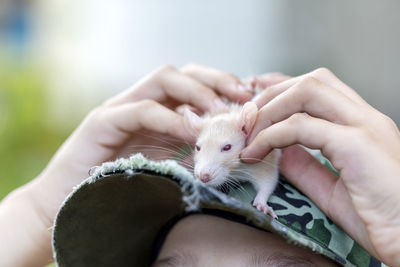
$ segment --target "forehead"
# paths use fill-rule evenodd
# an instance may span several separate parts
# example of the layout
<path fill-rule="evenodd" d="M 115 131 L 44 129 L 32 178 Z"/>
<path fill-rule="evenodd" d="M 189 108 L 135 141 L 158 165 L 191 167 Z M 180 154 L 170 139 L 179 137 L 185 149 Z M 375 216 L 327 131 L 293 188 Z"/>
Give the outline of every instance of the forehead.
<path fill-rule="evenodd" d="M 270 266 L 337 266 L 329 260 L 320 255 L 315 254 L 308 250 L 293 245 L 288 243 L 280 237 L 268 232 L 263 231 L 246 225 L 210 215 L 191 215 L 178 222 L 171 230 L 167 237 L 154 266 L 160 267 L 173 266 L 236 266 L 240 267 L 245 266 L 251 267 Z"/>
<path fill-rule="evenodd" d="M 200 133 L 198 140 L 200 142 L 224 142 L 241 135 L 236 120 L 232 117 L 222 116 L 224 117 L 217 117 L 212 119 L 205 123 L 204 127 Z"/>

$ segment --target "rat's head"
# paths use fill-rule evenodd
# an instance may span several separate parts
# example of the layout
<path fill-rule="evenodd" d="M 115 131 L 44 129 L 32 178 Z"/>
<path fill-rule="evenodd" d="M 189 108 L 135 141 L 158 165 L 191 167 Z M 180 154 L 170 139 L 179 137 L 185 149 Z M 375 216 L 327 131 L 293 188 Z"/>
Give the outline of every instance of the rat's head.
<path fill-rule="evenodd" d="M 208 115 L 204 117 L 199 117 L 194 113 L 187 109 L 184 115 L 185 126 L 197 137 L 194 154 L 194 175 L 203 182 L 215 186 L 223 184 L 229 177 L 230 173 L 240 162 L 239 156 L 245 145 L 245 141 L 248 134 L 251 130 L 255 122 L 257 115 L 257 106 L 252 102 L 248 102 L 242 107 L 231 107 L 228 112 L 215 115 Z"/>

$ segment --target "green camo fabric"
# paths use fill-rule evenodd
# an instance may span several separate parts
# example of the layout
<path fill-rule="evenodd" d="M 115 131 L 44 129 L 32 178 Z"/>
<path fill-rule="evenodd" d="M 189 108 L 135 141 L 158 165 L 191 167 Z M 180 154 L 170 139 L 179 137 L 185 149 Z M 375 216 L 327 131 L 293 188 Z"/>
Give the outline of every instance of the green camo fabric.
<path fill-rule="evenodd" d="M 278 217 L 277 221 L 288 228 L 288 240 L 310 248 L 315 251 L 328 257 L 345 266 L 386 266 L 371 256 L 329 219 L 325 215 L 313 202 L 287 182 L 281 177 L 280 183 L 268 202 L 270 206 L 274 209 Z M 236 198 L 237 191 L 229 194 Z M 250 187 L 245 190 L 252 190 Z M 244 195 L 241 196 L 242 200 Z"/>
<path fill-rule="evenodd" d="M 371 256 L 352 239 L 329 219 L 325 215 L 312 201 L 286 181 L 284 177 L 281 177 L 280 182 L 276 189 L 267 202 L 274 210 L 278 217 L 277 222 L 288 228 L 288 240 L 294 243 L 305 246 L 334 260 L 344 266 L 387 266 Z M 228 191 L 228 195 L 241 201 L 251 203 L 256 193 L 250 184 L 243 184 L 245 191 L 239 190 Z"/>
<path fill-rule="evenodd" d="M 246 222 L 258 227 L 275 233 L 285 238 L 288 242 L 308 248 L 329 258 L 344 266 L 386 266 L 371 256 L 364 250 L 336 225 L 326 217 L 314 203 L 290 184 L 282 176 L 276 189 L 268 202 L 278 216 L 276 220 L 258 211 L 251 204 L 256 193 L 250 184 L 242 184 L 243 188 L 233 188 L 228 192 L 220 192 L 198 181 L 183 167 L 172 160 L 157 162 L 146 159 L 140 154 L 136 154 L 127 159 L 119 159 L 114 162 L 108 162 L 96 168 L 91 176 L 78 186 L 74 190 L 66 199 L 57 216 L 53 234 L 53 249 L 56 262 L 61 266 L 68 266 L 68 247 L 75 247 L 74 240 L 71 236 L 80 236 L 79 232 L 71 232 L 71 228 L 68 228 L 73 220 L 85 220 L 81 217 L 74 218 L 70 217 L 79 209 L 83 199 L 87 202 L 89 197 L 100 198 L 94 194 L 93 189 L 98 188 L 107 181 L 109 188 L 113 180 L 119 178 L 118 182 L 141 178 L 145 175 L 171 180 L 179 186 L 182 193 L 181 199 L 186 208 L 185 212 L 192 211 L 198 211 L 202 209 L 218 209 L 234 213 L 244 217 Z M 96 219 L 89 225 L 96 228 Z M 77 221 L 77 225 L 84 225 L 84 222 Z M 91 244 L 101 243 L 92 240 Z M 79 198 L 80 194 L 85 198 Z M 104 201 L 102 205 L 108 205 Z M 75 252 L 74 258 L 78 257 Z"/>
<path fill-rule="evenodd" d="M 284 177 L 281 177 L 280 182 L 277 188 L 268 200 L 269 205 L 273 208 L 278 217 L 278 221 L 284 225 L 289 227 L 289 232 L 295 232 L 311 238 L 311 240 L 305 240 L 307 246 L 345 266 L 350 266 L 353 264 L 357 266 L 387 266 L 371 256 L 363 249 L 341 229 L 337 226 L 307 197 L 286 181 Z M 235 190 L 227 194 L 233 197 L 250 203 L 256 194 L 251 185 L 247 184 L 244 187 L 246 192 L 252 192 L 246 195 L 243 191 Z M 339 176 L 339 173 L 332 165 L 320 152 L 315 152 L 313 156 L 330 170 Z M 313 248 L 311 244 L 321 244 L 321 247 Z M 295 235 L 294 240 L 300 240 L 301 236 Z"/>

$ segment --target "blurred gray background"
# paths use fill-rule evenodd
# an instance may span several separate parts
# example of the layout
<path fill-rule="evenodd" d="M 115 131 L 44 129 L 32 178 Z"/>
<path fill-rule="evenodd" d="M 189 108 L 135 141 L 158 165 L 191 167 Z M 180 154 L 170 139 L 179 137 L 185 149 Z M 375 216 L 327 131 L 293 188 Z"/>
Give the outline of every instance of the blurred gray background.
<path fill-rule="evenodd" d="M 141 77 L 163 64 L 171 64 L 180 67 L 188 63 L 195 62 L 215 67 L 236 74 L 241 77 L 269 72 L 280 72 L 292 75 L 299 75 L 320 67 L 327 67 L 353 88 L 372 105 L 395 120 L 400 126 L 400 113 L 398 109 L 400 82 L 399 66 L 400 28 L 400 1 L 344 0 L 330 1 L 295 0 L 207 0 L 199 1 L 177 0 L 34 0 L 0 0 L 0 140 L 0 199 L 13 188 L 24 183 L 39 173 L 58 147 L 78 124 L 87 112 L 111 96 L 127 88 Z"/>
<path fill-rule="evenodd" d="M 147 1 L 129 0 L 54 0 L 41 2 L 34 5 L 32 48 L 39 57 L 43 67 L 48 67 L 50 87 L 61 95 L 62 101 L 55 99 L 58 108 L 79 97 L 88 106 L 127 87 L 138 79 L 158 66 L 167 63 L 180 67 L 187 63 L 196 62 L 234 73 L 242 77 L 254 74 L 279 71 L 291 75 L 299 75 L 322 66 L 330 68 L 340 78 L 356 90 L 373 106 L 390 116 L 399 124 L 398 102 L 400 83 L 399 67 L 400 27 L 400 1 L 347 1 L 315 1 L 307 0 L 287 1 L 258 0 L 246 1 L 218 0 L 193 1 L 177 0 L 170 1 L 154 0 Z"/>

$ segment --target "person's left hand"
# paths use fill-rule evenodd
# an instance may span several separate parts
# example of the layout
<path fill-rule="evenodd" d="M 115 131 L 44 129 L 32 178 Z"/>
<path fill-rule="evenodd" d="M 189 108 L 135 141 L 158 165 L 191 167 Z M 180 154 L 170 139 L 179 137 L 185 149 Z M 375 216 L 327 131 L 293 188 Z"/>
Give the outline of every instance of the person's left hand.
<path fill-rule="evenodd" d="M 56 153 L 44 171 L 30 183 L 16 190 L 3 200 L 0 206 L 0 235 L 7 244 L 7 248 L 2 251 L 8 256 L 4 258 L 5 262 L 0 259 L 0 266 L 25 266 L 44 265 L 43 258 L 48 257 L 51 261 L 51 233 L 48 229 L 52 225 L 59 206 L 72 189 L 88 176 L 89 169 L 106 161 L 113 160 L 136 150 L 142 150 L 157 159 L 168 157 L 177 150 L 176 143 L 165 139 L 171 137 L 181 143 L 194 141 L 192 135 L 187 132 L 183 124 L 183 116 L 179 112 L 181 105 L 187 105 L 201 113 L 225 104 L 219 98 L 223 96 L 235 101 L 244 102 L 252 98 L 252 93 L 234 75 L 199 65 L 191 64 L 179 70 L 170 66 L 161 67 L 147 76 L 127 90 L 112 98 L 93 110 Z M 150 153 L 155 146 L 157 153 Z M 171 144 L 174 151 L 167 147 Z"/>

